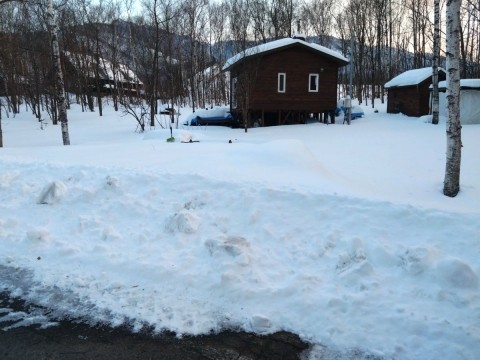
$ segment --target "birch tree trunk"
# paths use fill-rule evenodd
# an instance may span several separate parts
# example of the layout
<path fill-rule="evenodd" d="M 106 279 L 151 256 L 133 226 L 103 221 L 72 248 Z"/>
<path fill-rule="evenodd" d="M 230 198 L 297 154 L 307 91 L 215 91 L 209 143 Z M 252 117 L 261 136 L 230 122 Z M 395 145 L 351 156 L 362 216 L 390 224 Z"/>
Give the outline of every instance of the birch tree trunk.
<path fill-rule="evenodd" d="M 439 120 L 439 101 L 438 78 L 438 69 L 440 53 L 440 21 L 439 0 L 434 0 L 434 27 L 433 60 L 433 66 L 432 68 L 433 72 L 432 81 L 433 88 L 432 95 L 432 124 L 438 124 Z"/>
<path fill-rule="evenodd" d="M 158 67 L 159 61 L 159 53 L 160 31 L 160 23 L 157 11 L 158 1 L 154 0 L 152 5 L 153 7 L 153 20 L 155 28 L 155 41 L 153 57 L 152 72 L 153 76 L 152 91 L 150 99 L 150 127 L 155 127 L 155 116 L 157 113 L 157 101 L 158 89 L 159 71 Z"/>
<path fill-rule="evenodd" d="M 52 46 L 52 57 L 55 80 L 56 92 L 58 111 L 58 118 L 61 124 L 61 128 L 63 143 L 65 145 L 70 145 L 70 140 L 69 138 L 66 99 L 63 76 L 61 66 L 59 45 L 58 40 L 57 25 L 54 17 L 53 6 L 53 0 L 49 0 L 49 4 L 47 16 L 48 16 Z"/>
<path fill-rule="evenodd" d="M 460 32 L 460 16 L 461 0 L 447 0 L 446 48 L 447 72 L 447 112 L 448 116 L 446 129 L 447 141 L 447 146 L 446 167 L 443 192 L 445 196 L 454 197 L 458 194 L 460 187 L 459 182 L 460 176 L 461 152 L 462 145 L 461 140 L 460 107 L 459 109 L 460 97 L 460 79 L 459 58 L 460 52 L 459 48 Z"/>
<path fill-rule="evenodd" d="M 4 147 L 3 146 L 3 139 L 2 122 L 2 113 L 1 115 L 2 109 L 2 99 L 0 99 L 0 148 Z"/>

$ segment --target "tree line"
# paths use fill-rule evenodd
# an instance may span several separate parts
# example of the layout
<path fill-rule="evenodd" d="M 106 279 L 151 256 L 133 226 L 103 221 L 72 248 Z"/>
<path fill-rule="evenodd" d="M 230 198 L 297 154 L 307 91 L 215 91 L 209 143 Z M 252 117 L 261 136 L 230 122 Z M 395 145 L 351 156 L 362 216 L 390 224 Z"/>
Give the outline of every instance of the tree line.
<path fill-rule="evenodd" d="M 333 0 L 225 0 L 220 2 L 205 0 L 144 0 L 134 8 L 132 0 L 65 0 L 55 4 L 62 65 L 66 89 L 75 95 L 86 111 L 97 111 L 102 116 L 102 98 L 108 92 L 116 110 L 140 97 L 147 101 L 150 124 L 154 126 L 154 116 L 159 110 L 159 102 L 174 105 L 187 103 L 194 108 L 229 103 L 227 80 L 221 69 L 223 62 L 235 52 L 256 44 L 294 35 L 298 31 L 317 43 L 337 50 L 346 56 L 354 58 L 353 83 L 355 96 L 361 103 L 369 99 L 384 98 L 383 84 L 398 73 L 409 69 L 432 66 L 434 33 L 432 13 L 434 0 L 349 0 L 340 5 Z M 4 112 L 18 112 L 22 104 L 40 118 L 42 109 L 47 111 L 55 123 L 57 114 L 52 68 L 52 49 L 47 17 L 48 3 L 44 0 L 4 1 L 0 1 L 0 94 L 4 96 L 1 106 Z M 462 5 L 461 50 L 460 70 L 462 78 L 480 78 L 480 62 L 479 5 L 471 0 Z M 339 83 L 347 85 L 348 67 L 344 67 Z M 350 37 L 354 38 L 354 47 L 350 48 Z"/>

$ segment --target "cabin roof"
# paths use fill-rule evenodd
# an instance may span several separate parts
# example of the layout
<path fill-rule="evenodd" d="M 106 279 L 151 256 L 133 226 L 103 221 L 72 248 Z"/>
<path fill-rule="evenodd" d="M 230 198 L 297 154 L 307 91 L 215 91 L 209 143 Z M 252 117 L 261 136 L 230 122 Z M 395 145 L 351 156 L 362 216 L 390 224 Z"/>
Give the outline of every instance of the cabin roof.
<path fill-rule="evenodd" d="M 433 72 L 432 67 L 423 68 L 405 71 L 405 72 L 400 74 L 389 81 L 383 86 L 388 89 L 389 88 L 401 87 L 414 86 L 419 84 L 431 77 Z M 438 70 L 445 73 L 444 69 L 439 67 Z"/>
<path fill-rule="evenodd" d="M 138 77 L 134 71 L 130 69 L 127 65 L 118 63 L 116 68 L 113 63 L 105 58 L 99 57 L 100 67 L 99 77 L 104 80 L 113 80 L 116 78 L 117 81 L 129 83 L 134 83 L 139 85 L 143 85 L 143 82 Z M 74 67 L 78 66 L 77 61 L 84 67 L 87 68 L 87 76 L 91 77 L 95 77 L 95 73 L 94 69 L 96 65 L 96 60 L 93 56 L 87 55 L 81 55 L 67 51 L 66 50 L 65 54 L 70 62 Z"/>
<path fill-rule="evenodd" d="M 295 46 L 302 46 L 311 49 L 313 51 L 331 58 L 342 65 L 347 65 L 350 61 L 336 51 L 317 44 L 307 42 L 297 38 L 284 38 L 255 46 L 237 54 L 227 60 L 223 68 L 224 72 L 230 70 L 233 65 L 246 58 L 261 54 L 275 51 L 284 48 Z"/>

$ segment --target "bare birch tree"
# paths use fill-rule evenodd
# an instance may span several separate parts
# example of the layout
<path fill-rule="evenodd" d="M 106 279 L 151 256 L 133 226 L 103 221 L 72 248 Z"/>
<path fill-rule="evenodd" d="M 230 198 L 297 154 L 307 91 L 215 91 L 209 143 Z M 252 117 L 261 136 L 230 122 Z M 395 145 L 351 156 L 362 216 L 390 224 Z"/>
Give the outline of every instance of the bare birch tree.
<path fill-rule="evenodd" d="M 252 0 L 250 4 L 250 16 L 253 26 L 255 40 L 258 40 L 264 43 L 266 43 L 268 39 L 269 19 L 269 4 L 268 0 Z"/>
<path fill-rule="evenodd" d="M 330 45 L 331 39 L 330 37 L 334 19 L 334 10 L 336 5 L 334 0 L 313 0 L 304 4 L 302 11 L 302 17 L 307 23 L 308 27 L 312 30 L 314 35 L 318 37 L 318 43 L 321 45 L 326 46 Z"/>
<path fill-rule="evenodd" d="M 207 21 L 206 17 L 206 13 L 208 6 L 208 0 L 186 0 L 183 5 L 184 24 L 183 26 L 187 40 L 188 38 L 187 46 L 188 50 L 186 56 L 187 73 L 189 81 L 190 98 L 193 111 L 197 108 L 201 108 L 205 106 L 201 92 L 200 83 L 202 79 L 203 71 L 205 67 L 205 50 L 202 46 L 203 34 L 203 30 L 206 26 Z"/>
<path fill-rule="evenodd" d="M 4 147 L 3 146 L 3 138 L 2 121 L 2 101 L 0 97 L 0 148 Z"/>
<path fill-rule="evenodd" d="M 248 15 L 248 8 L 249 4 L 248 0 L 232 0 L 230 4 L 231 19 L 230 24 L 230 29 L 235 46 L 237 52 L 241 54 L 242 58 L 245 57 L 248 46 L 248 31 L 250 24 L 250 18 Z M 245 133 L 248 131 L 249 121 L 249 99 L 251 78 L 245 75 L 248 71 L 244 71 L 239 73 L 244 76 L 235 76 L 231 71 L 231 101 L 232 105 L 238 105 L 241 111 Z"/>
<path fill-rule="evenodd" d="M 68 128 L 67 105 L 63 76 L 61 65 L 60 52 L 59 46 L 57 26 L 54 14 L 53 4 L 53 0 L 49 0 L 48 13 L 49 25 L 52 44 L 52 59 L 55 79 L 58 111 L 58 117 L 61 124 L 61 128 L 63 143 L 65 145 L 70 145 L 70 142 Z"/>
<path fill-rule="evenodd" d="M 459 106 L 460 101 L 460 71 L 459 67 L 460 49 L 460 16 L 461 0 L 447 0 L 446 43 L 447 79 L 447 114 L 448 114 L 446 131 L 447 137 L 447 144 L 446 167 L 443 192 L 445 196 L 454 197 L 458 194 L 460 188 L 460 177 L 461 149 L 462 145 L 461 138 L 460 110 Z"/>
<path fill-rule="evenodd" d="M 434 0 L 434 22 L 433 57 L 433 64 L 432 68 L 433 72 L 432 79 L 432 87 L 433 85 L 432 94 L 432 124 L 438 124 L 439 120 L 439 101 L 438 78 L 438 71 L 440 52 L 440 3 L 439 5 L 440 0 Z"/>

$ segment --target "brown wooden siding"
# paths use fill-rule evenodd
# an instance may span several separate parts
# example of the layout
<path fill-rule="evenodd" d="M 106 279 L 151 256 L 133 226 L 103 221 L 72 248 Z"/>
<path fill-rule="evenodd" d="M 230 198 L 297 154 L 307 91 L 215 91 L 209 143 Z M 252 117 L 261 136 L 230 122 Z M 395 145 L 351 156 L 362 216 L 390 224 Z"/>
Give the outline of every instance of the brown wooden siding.
<path fill-rule="evenodd" d="M 336 109 L 337 95 L 337 86 L 338 64 L 321 55 L 300 47 L 292 47 L 263 55 L 258 63 L 258 70 L 253 89 L 249 99 L 250 109 L 269 111 L 305 111 L 319 113 Z M 319 74 L 319 92 L 309 92 L 309 77 L 311 73 Z M 286 88 L 284 93 L 278 93 L 278 73 L 286 73 Z M 234 69 L 231 76 L 236 77 Z"/>
<path fill-rule="evenodd" d="M 429 87 L 431 83 L 431 79 L 428 79 L 416 86 L 398 87 L 388 89 L 387 113 L 402 113 L 408 116 L 413 116 L 418 117 L 429 114 L 430 100 L 430 91 Z M 443 72 L 439 72 L 439 81 L 443 81 L 446 77 Z"/>
<path fill-rule="evenodd" d="M 410 116 L 421 116 L 420 94 L 418 86 L 409 86 L 411 87 L 390 88 L 388 92 L 387 113 L 401 113 Z M 428 106 L 428 100 L 426 105 Z M 428 107 L 427 111 L 428 114 Z"/>
<path fill-rule="evenodd" d="M 332 110 L 336 107 L 337 85 L 337 73 L 338 65 L 305 49 L 299 48 L 292 48 L 266 55 L 262 59 L 258 76 L 251 99 L 251 108 L 263 109 L 267 111 L 278 110 L 307 110 L 313 112 L 319 112 Z M 319 73 L 319 92 L 309 92 L 309 73 Z M 286 88 L 284 93 L 277 93 L 277 79 L 278 73 L 286 73 Z"/>

